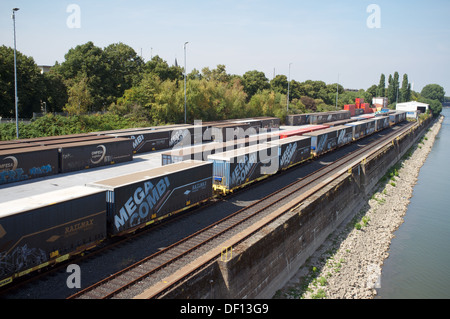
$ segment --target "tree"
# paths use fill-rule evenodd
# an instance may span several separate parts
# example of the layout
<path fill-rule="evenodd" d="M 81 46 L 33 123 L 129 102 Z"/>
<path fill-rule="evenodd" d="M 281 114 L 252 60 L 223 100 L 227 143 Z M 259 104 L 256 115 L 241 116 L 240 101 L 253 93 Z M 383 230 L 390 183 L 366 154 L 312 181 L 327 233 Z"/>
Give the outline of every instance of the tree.
<path fill-rule="evenodd" d="M 112 92 L 114 91 L 111 87 L 112 82 L 108 80 L 109 75 L 108 71 L 107 60 L 102 49 L 94 45 L 94 43 L 90 41 L 85 44 L 76 46 L 75 48 L 71 48 L 65 56 L 65 61 L 55 68 L 56 72 L 62 75 L 63 78 L 70 83 L 70 86 L 77 82 L 82 78 L 86 77 L 86 81 L 87 89 L 92 99 L 92 110 L 101 110 L 107 107 L 111 101 L 110 97 Z"/>
<path fill-rule="evenodd" d="M 421 92 L 421 96 L 428 99 L 437 100 L 441 102 L 444 101 L 445 93 L 444 88 L 441 86 L 437 84 L 428 84 L 423 88 Z"/>
<path fill-rule="evenodd" d="M 247 99 L 250 100 L 253 95 L 260 91 L 271 88 L 270 87 L 270 85 L 264 73 L 256 70 L 252 70 L 254 71 L 248 71 L 243 75 L 242 82 L 244 89 L 244 91 L 247 95 Z"/>
<path fill-rule="evenodd" d="M 91 108 L 93 104 L 93 99 L 90 93 L 88 85 L 88 80 L 87 75 L 79 75 L 76 80 L 72 81 L 73 82 L 68 91 L 68 102 L 63 109 L 71 115 L 76 114 L 82 114 L 88 112 Z"/>
<path fill-rule="evenodd" d="M 407 74 L 404 74 L 403 77 L 402 86 L 400 90 L 399 102 L 406 102 L 410 101 L 411 97 L 411 84 L 409 83 Z"/>
<path fill-rule="evenodd" d="M 383 74 L 381 74 L 379 85 L 378 84 L 376 95 L 378 95 L 378 97 L 385 97 L 386 93 L 386 88 L 385 90 L 386 85 L 385 80 L 385 75 Z"/>
<path fill-rule="evenodd" d="M 40 112 L 41 102 L 44 94 L 45 88 L 42 75 L 33 58 L 26 56 L 17 50 L 17 63 L 18 109 L 19 117 L 24 118 L 31 118 L 33 112 Z M 14 49 L 2 45 L 0 49 L 0 116 L 5 117 L 15 117 L 15 93 L 14 70 Z"/>
<path fill-rule="evenodd" d="M 276 75 L 270 82 L 270 86 L 273 91 L 278 92 L 283 94 L 287 94 L 288 84 L 288 80 L 286 76 L 287 75 Z"/>
<path fill-rule="evenodd" d="M 47 112 L 62 112 L 63 108 L 68 101 L 68 89 L 66 84 L 64 80 L 61 75 L 57 73 L 52 70 L 49 72 L 44 74 L 43 78 L 45 90 L 42 102 L 46 102 L 46 108 Z"/>
<path fill-rule="evenodd" d="M 169 66 L 168 63 L 157 55 L 145 64 L 145 71 L 152 73 L 158 76 L 162 81 L 168 80 L 180 80 L 184 78 L 184 73 L 183 69 L 179 66 Z"/>
<path fill-rule="evenodd" d="M 113 102 L 119 97 L 123 95 L 126 90 L 139 83 L 142 77 L 142 71 L 144 66 L 144 62 L 131 47 L 122 43 L 118 43 L 116 44 L 112 44 L 105 48 L 103 51 L 105 58 L 107 76 L 104 80 L 110 91 L 109 94 L 108 102 Z"/>

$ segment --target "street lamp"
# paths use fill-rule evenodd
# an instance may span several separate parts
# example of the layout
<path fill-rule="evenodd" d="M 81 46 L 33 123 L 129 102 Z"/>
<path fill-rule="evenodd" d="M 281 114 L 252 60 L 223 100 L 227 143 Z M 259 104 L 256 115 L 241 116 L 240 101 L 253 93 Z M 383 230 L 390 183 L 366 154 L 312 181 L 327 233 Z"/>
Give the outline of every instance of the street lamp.
<path fill-rule="evenodd" d="M 187 71 L 186 66 L 186 45 L 190 42 L 185 42 L 184 45 L 184 65 L 185 63 L 184 70 L 184 96 L 185 100 L 184 104 L 185 114 L 184 120 L 185 124 L 187 123 L 186 114 L 187 114 L 187 110 L 186 103 L 187 105 L 186 88 L 186 75 Z"/>
<path fill-rule="evenodd" d="M 289 63 L 289 75 L 288 84 L 287 99 L 287 114 L 288 112 L 289 103 L 289 99 L 290 83 L 290 71 L 292 63 Z"/>
<path fill-rule="evenodd" d="M 19 10 L 19 8 L 13 8 L 12 15 L 14 31 L 14 68 L 15 88 L 15 105 L 16 125 L 16 135 L 17 139 L 19 139 L 19 135 L 18 116 L 18 104 L 17 85 L 17 66 L 16 47 L 16 39 L 15 20 L 15 12 Z"/>

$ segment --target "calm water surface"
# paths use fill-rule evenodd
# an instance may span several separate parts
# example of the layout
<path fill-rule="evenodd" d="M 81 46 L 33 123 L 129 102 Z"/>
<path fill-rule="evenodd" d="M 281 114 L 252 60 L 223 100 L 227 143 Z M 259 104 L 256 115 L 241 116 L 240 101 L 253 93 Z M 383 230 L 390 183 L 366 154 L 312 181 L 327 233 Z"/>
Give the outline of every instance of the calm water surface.
<path fill-rule="evenodd" d="M 389 251 L 390 255 L 385 261 L 382 271 L 381 282 L 377 298 L 386 299 L 419 298 L 423 299 L 434 298 L 450 298 L 450 109 L 445 107 L 442 113 L 446 117 L 431 152 L 421 170 L 406 214 L 404 218 L 404 222 L 396 232 Z"/>

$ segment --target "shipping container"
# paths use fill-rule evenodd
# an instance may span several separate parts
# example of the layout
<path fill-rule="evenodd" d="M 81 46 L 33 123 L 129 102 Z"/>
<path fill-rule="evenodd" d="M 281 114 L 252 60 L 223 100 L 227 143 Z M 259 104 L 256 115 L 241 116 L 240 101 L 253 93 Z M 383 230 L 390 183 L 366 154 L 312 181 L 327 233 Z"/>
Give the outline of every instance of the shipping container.
<path fill-rule="evenodd" d="M 22 148 L 18 149 L 2 150 L 0 152 L 0 184 L 4 184 L 28 180 L 56 174 L 59 172 L 59 160 L 58 149 L 53 147 L 44 147 L 40 146 L 38 147 Z"/>
<path fill-rule="evenodd" d="M 331 127 L 339 126 L 344 125 L 348 123 L 351 123 L 356 121 L 356 119 L 354 119 L 350 118 L 350 119 L 341 120 L 332 122 L 323 123 L 324 126 Z"/>
<path fill-rule="evenodd" d="M 402 122 L 406 120 L 406 112 L 402 111 L 397 111 L 394 113 L 389 114 L 389 117 L 391 125 L 394 125 Z"/>
<path fill-rule="evenodd" d="M 213 163 L 214 190 L 225 194 L 238 188 L 266 177 L 269 175 L 274 174 L 278 171 L 278 147 L 275 145 L 254 145 L 246 147 L 208 156 L 208 161 Z"/>
<path fill-rule="evenodd" d="M 281 140 L 272 141 L 267 144 L 274 145 L 278 146 L 279 170 L 283 170 L 298 164 L 307 160 L 311 158 L 311 137 L 303 136 L 292 136 L 294 137 L 285 138 Z"/>
<path fill-rule="evenodd" d="M 346 125 L 351 127 L 352 129 L 352 138 L 353 140 L 357 140 L 366 136 L 366 131 L 367 123 L 366 123 L 363 121 L 355 121 L 357 122 L 347 123 Z"/>
<path fill-rule="evenodd" d="M 374 133 L 376 130 L 376 122 L 375 118 L 373 119 L 369 119 L 361 121 L 362 123 L 366 123 L 366 127 L 365 129 L 366 131 L 366 135 L 370 135 Z"/>
<path fill-rule="evenodd" d="M 211 140 L 217 142 L 224 142 L 232 140 L 241 139 L 246 137 L 244 136 L 250 136 L 259 133 L 247 123 L 226 123 L 228 124 L 211 125 Z"/>
<path fill-rule="evenodd" d="M 387 116 L 377 116 L 379 117 L 375 117 L 376 122 L 376 126 L 375 130 L 378 131 L 380 131 L 388 127 L 389 127 L 389 117 Z"/>
<path fill-rule="evenodd" d="M 163 129 L 161 130 L 137 131 L 132 132 L 118 133 L 108 134 L 108 135 L 119 138 L 126 138 L 132 140 L 133 153 L 138 154 L 157 150 L 168 149 L 172 131 L 171 129 Z"/>
<path fill-rule="evenodd" d="M 353 131 L 351 127 L 344 125 L 343 126 L 333 127 L 318 131 L 304 134 L 311 137 L 311 151 L 313 155 L 318 156 L 322 154 L 342 146 L 351 142 L 353 137 Z"/>
<path fill-rule="evenodd" d="M 278 134 L 280 138 L 281 139 L 282 139 L 294 136 L 301 136 L 305 134 L 306 133 L 312 132 L 328 128 L 328 126 L 322 125 L 304 125 L 300 127 L 300 128 L 292 130 L 282 131 Z"/>
<path fill-rule="evenodd" d="M 342 110 L 340 111 L 332 111 L 328 112 L 312 113 L 310 115 L 310 120 L 309 124 L 322 124 L 324 123 L 337 121 L 346 119 L 350 119 L 351 115 L 351 112 L 346 110 Z"/>
<path fill-rule="evenodd" d="M 261 129 L 265 130 L 267 132 L 276 131 L 280 126 L 280 119 L 277 117 L 256 117 L 253 119 L 260 120 L 261 122 Z"/>
<path fill-rule="evenodd" d="M 60 171 L 62 173 L 92 168 L 130 161 L 133 159 L 133 151 L 132 140 L 124 138 L 111 138 L 109 139 L 88 141 L 82 142 L 53 145 L 59 149 Z"/>
<path fill-rule="evenodd" d="M 162 165 L 166 165 L 186 160 L 200 160 L 207 161 L 208 155 L 225 152 L 226 151 L 236 149 L 247 146 L 265 143 L 272 140 L 278 139 L 278 136 L 269 134 L 258 134 L 236 140 L 232 140 L 225 142 L 214 142 L 188 147 L 178 148 L 170 150 L 161 154 Z"/>
<path fill-rule="evenodd" d="M 309 114 L 307 113 L 303 114 L 299 114 L 287 115 L 285 119 L 285 125 L 290 126 L 297 126 L 309 124 Z"/>
<path fill-rule="evenodd" d="M 106 238 L 106 191 L 99 189 L 78 186 L 26 198 L 0 203 L 0 286 L 10 283 L 15 278 L 55 263 L 67 260 L 71 256 L 93 247 Z"/>
<path fill-rule="evenodd" d="M 108 233 L 113 236 L 134 231 L 138 228 L 144 227 L 162 219 L 184 210 L 207 200 L 212 197 L 212 164 L 208 162 L 194 161 L 185 161 L 144 171 L 137 172 L 88 184 L 87 186 L 106 190 L 107 214 L 107 225 Z"/>
<path fill-rule="evenodd" d="M 360 109 L 355 109 L 355 116 L 356 116 L 364 114 L 364 110 L 359 108 Z"/>

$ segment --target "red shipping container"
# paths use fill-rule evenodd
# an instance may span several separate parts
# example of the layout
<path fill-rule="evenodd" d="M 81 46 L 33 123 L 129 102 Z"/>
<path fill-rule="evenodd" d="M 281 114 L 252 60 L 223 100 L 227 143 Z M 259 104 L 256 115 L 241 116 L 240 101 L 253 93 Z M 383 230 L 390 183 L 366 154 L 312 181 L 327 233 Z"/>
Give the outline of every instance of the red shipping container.
<path fill-rule="evenodd" d="M 355 105 L 344 105 L 344 110 L 349 111 L 350 111 L 351 115 L 351 116 L 355 116 Z"/>
<path fill-rule="evenodd" d="M 328 126 L 322 125 L 307 125 L 304 127 L 299 129 L 291 130 L 284 132 L 279 133 L 280 139 L 286 138 L 294 136 L 300 136 L 306 133 L 313 132 L 319 130 L 328 128 Z"/>

